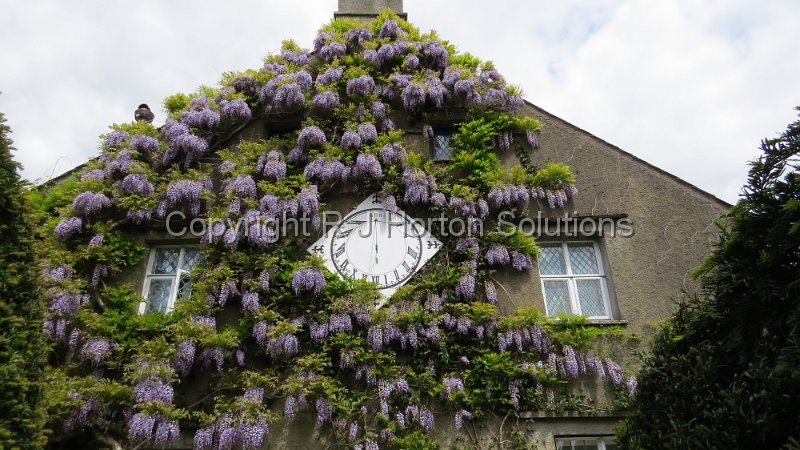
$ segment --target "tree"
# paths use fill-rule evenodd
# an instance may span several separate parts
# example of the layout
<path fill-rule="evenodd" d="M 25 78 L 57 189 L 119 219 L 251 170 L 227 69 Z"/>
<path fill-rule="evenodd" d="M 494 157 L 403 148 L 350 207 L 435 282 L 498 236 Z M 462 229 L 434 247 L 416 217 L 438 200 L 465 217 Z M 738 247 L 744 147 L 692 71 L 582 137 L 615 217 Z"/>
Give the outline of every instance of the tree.
<path fill-rule="evenodd" d="M 20 165 L 12 160 L 12 142 L 7 136 L 9 128 L 0 112 L 0 448 L 40 448 L 44 441 L 43 429 L 44 419 L 39 404 L 41 393 L 40 378 L 42 374 L 44 341 L 41 332 L 41 311 L 38 300 L 34 271 L 34 255 L 31 243 L 31 229 L 26 218 L 26 204 L 22 192 L 23 184 L 17 172 Z"/>
<path fill-rule="evenodd" d="M 658 335 L 639 377 L 639 387 L 630 412 L 620 429 L 621 445 L 630 448 L 797 448 L 800 437 L 800 417 L 797 413 L 797 402 L 800 398 L 800 175 L 798 168 L 800 145 L 800 121 L 795 121 L 779 138 L 761 142 L 763 154 L 752 164 L 742 198 L 721 226 L 721 238 L 714 251 L 696 273 L 704 283 L 703 295 L 684 304 Z"/>

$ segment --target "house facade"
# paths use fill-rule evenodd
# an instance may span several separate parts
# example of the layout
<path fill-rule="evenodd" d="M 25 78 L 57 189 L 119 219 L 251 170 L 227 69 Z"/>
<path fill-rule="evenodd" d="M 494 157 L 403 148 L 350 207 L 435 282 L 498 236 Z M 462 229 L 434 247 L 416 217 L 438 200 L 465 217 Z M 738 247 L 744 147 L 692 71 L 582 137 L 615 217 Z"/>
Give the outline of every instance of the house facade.
<path fill-rule="evenodd" d="M 133 398 L 124 427 L 111 438 L 184 448 L 224 448 L 226 442 L 248 448 L 403 448 L 437 444 L 442 448 L 525 445 L 548 449 L 614 449 L 613 429 L 621 415 L 618 399 L 631 394 L 636 352 L 644 349 L 659 322 L 671 316 L 683 291 L 698 288 L 690 276 L 716 242 L 715 221 L 730 208 L 726 203 L 527 102 L 519 102 L 494 69 L 451 54 L 455 64 L 437 66 L 435 42 L 405 27 L 402 0 L 340 0 L 335 22 L 321 33 L 311 54 L 290 46 L 261 69 L 226 81 L 211 104 L 212 94 L 166 99 L 172 120 L 155 132 L 140 122 L 106 140 L 105 155 L 79 172 L 85 188 L 53 231 L 62 243 L 86 237 L 84 244 L 67 244 L 68 251 L 89 253 L 86 286 L 102 302 L 104 285 L 127 287 L 138 299 L 130 310 L 140 316 L 165 315 L 166 351 L 126 350 L 126 357 L 174 371 L 125 369 Z M 92 253 L 112 232 L 130 237 L 140 258 L 119 268 Z M 71 347 L 82 356 L 104 328 L 82 329 Z M 52 312 L 49 332 L 58 341 L 60 319 L 72 330 L 71 315 Z M 568 335 L 572 316 L 582 316 L 575 330 L 594 339 L 584 347 Z M 145 383 L 171 384 L 168 398 L 143 393 Z M 447 84 L 449 67 L 472 67 L 475 73 Z M 246 221 L 240 231 L 225 219 L 267 218 L 267 230 Z M 516 364 L 509 380 L 493 366 L 480 373 L 477 364 Z M 374 25 L 375 37 L 359 37 L 352 19 Z M 98 218 L 113 208 L 126 217 L 101 226 Z M 77 201 L 85 192 L 100 193 L 104 182 L 108 200 Z M 405 218 L 422 220 L 424 228 L 396 228 Z M 488 160 L 499 164 L 481 179 L 476 168 Z M 364 301 L 379 306 L 367 319 L 359 315 Z M 414 104 L 414 83 L 421 85 L 422 104 Z M 382 75 L 396 92 L 390 95 L 377 80 Z M 379 76 L 366 69 L 373 51 Z M 359 93 L 361 77 L 369 77 L 369 92 Z M 416 50 L 403 50 L 397 42 L 416 41 Z M 504 385 L 480 379 L 485 374 L 496 374 Z M 74 233 L 66 230 L 74 217 L 82 221 Z M 539 250 L 526 254 L 526 247 L 533 237 Z M 444 90 L 443 105 L 436 105 L 435 90 Z M 238 400 L 210 401 L 209 390 L 219 396 Z M 431 376 L 418 366 L 424 353 Z M 426 413 L 436 418 L 437 427 L 426 425 Z M 335 355 L 323 364 L 313 359 L 324 354 Z M 236 108 L 237 101 L 248 102 L 246 114 Z M 159 333 L 147 330 L 149 342 L 159 340 Z M 124 345 L 113 342 L 103 356 Z M 293 94 L 301 97 L 296 108 L 290 104 Z M 338 35 L 350 38 L 338 47 Z M 401 22 L 394 31 L 386 21 Z M 106 315 L 105 305 L 92 311 Z M 261 438 L 247 441 L 250 431 Z"/>

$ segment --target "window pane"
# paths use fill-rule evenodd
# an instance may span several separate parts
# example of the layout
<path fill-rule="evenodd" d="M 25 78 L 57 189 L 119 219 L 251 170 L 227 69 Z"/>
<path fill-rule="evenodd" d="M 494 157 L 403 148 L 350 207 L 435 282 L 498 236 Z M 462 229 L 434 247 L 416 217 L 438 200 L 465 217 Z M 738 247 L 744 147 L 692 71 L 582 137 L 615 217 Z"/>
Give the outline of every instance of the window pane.
<path fill-rule="evenodd" d="M 559 439 L 556 442 L 556 449 L 559 450 L 571 450 L 571 445 L 569 440 Z"/>
<path fill-rule="evenodd" d="M 576 282 L 578 299 L 580 304 L 582 315 L 591 316 L 607 316 L 607 312 L 605 306 L 602 295 L 601 280 L 597 279 L 578 279 Z"/>
<path fill-rule="evenodd" d="M 563 275 L 566 273 L 565 264 L 562 248 L 560 245 L 555 246 L 549 245 L 551 246 L 540 246 L 541 253 L 538 257 L 538 264 L 540 275 Z"/>
<path fill-rule="evenodd" d="M 597 440 L 593 439 L 584 439 L 582 440 L 576 441 L 575 450 L 598 450 L 598 445 Z"/>
<path fill-rule="evenodd" d="M 192 284 L 188 276 L 184 275 L 180 277 L 178 288 L 178 292 L 177 297 L 182 300 L 190 297 L 191 293 L 191 286 Z"/>
<path fill-rule="evenodd" d="M 199 248 L 188 247 L 184 249 L 184 255 L 181 270 L 191 272 L 194 266 L 202 260 L 201 255 Z"/>
<path fill-rule="evenodd" d="M 617 450 L 617 445 L 614 443 L 606 440 L 605 443 L 605 449 L 608 450 Z"/>
<path fill-rule="evenodd" d="M 547 306 L 548 315 L 555 315 L 562 312 L 567 314 L 571 313 L 568 285 L 566 280 L 544 280 L 544 289 L 545 299 Z"/>
<path fill-rule="evenodd" d="M 593 244 L 568 244 L 569 254 L 571 267 L 573 274 L 581 275 L 590 274 L 599 274 L 599 271 Z"/>
<path fill-rule="evenodd" d="M 155 253 L 152 271 L 153 274 L 175 274 L 178 265 L 179 253 L 180 253 L 178 248 L 156 248 Z"/>
<path fill-rule="evenodd" d="M 147 304 L 145 312 L 159 311 L 166 312 L 169 302 L 173 279 L 151 279 L 150 282 L 147 297 Z"/>
<path fill-rule="evenodd" d="M 451 136 L 446 134 L 435 134 L 432 145 L 432 160 L 449 160 L 452 158 L 451 141 Z"/>

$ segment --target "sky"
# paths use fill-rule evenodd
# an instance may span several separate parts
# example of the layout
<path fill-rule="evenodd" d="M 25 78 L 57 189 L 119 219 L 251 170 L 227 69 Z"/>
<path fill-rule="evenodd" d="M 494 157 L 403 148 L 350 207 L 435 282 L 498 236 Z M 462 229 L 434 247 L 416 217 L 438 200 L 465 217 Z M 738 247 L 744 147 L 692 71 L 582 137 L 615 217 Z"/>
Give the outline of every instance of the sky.
<path fill-rule="evenodd" d="M 551 113 L 727 201 L 735 202 L 745 181 L 749 161 L 757 157 L 760 139 L 775 137 L 798 117 L 794 107 L 800 104 L 800 26 L 800 2 L 793 0 L 659 0 L 563 0 L 559 1 L 523 0 L 404 0 L 409 20 L 423 31 L 436 29 L 441 37 L 484 60 L 492 60 L 508 81 L 521 87 L 526 99 Z M 131 122 L 136 105 L 147 102 L 156 113 L 156 125 L 166 119 L 160 103 L 166 96 L 217 83 L 224 72 L 260 67 L 263 56 L 279 51 L 281 41 L 290 38 L 309 49 L 319 27 L 328 22 L 337 8 L 335 0 L 247 0 L 224 2 L 205 0 L 81 0 L 70 2 L 51 0 L 0 0 L 0 112 L 5 113 L 26 179 L 39 183 L 87 161 L 98 153 L 98 137 L 113 123 Z"/>

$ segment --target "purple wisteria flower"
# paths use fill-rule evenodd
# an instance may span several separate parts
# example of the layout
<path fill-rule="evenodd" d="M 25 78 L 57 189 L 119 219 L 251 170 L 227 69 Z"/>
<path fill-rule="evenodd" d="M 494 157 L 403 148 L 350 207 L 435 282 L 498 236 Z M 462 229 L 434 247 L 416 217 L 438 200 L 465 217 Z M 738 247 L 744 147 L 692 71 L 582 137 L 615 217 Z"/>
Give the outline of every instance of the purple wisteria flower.
<path fill-rule="evenodd" d="M 80 231 L 82 228 L 83 222 L 80 217 L 63 217 L 57 225 L 54 230 L 54 234 L 58 239 L 63 241 L 69 238 Z"/>
<path fill-rule="evenodd" d="M 256 172 L 262 172 L 265 177 L 276 181 L 285 178 L 287 169 L 286 162 L 282 160 L 282 155 L 280 151 L 274 149 L 260 157 L 256 165 Z"/>
<path fill-rule="evenodd" d="M 281 355 L 293 355 L 297 353 L 299 349 L 299 345 L 297 337 L 293 334 L 282 333 L 276 336 L 269 337 L 267 341 L 267 351 L 274 357 Z"/>
<path fill-rule="evenodd" d="M 177 180 L 170 183 L 167 188 L 163 199 L 158 206 L 157 212 L 160 217 L 166 216 L 168 209 L 174 208 L 181 204 L 187 205 L 191 215 L 196 216 L 199 214 L 201 205 L 201 195 L 204 189 L 203 183 L 191 180 Z"/>
<path fill-rule="evenodd" d="M 515 251 L 511 251 L 510 255 L 512 267 L 518 271 L 522 271 L 531 269 L 532 265 L 532 259 L 530 255 L 526 253 L 517 251 L 513 250 Z"/>
<path fill-rule="evenodd" d="M 447 50 L 440 42 L 432 40 L 426 40 L 422 45 L 422 54 L 424 57 L 424 64 L 433 69 L 439 71 L 443 70 L 448 65 L 449 54 Z"/>
<path fill-rule="evenodd" d="M 109 354 L 112 348 L 112 344 L 107 340 L 103 338 L 94 338 L 87 341 L 81 349 L 80 359 L 93 365 L 94 366 L 98 366 L 103 363 L 106 358 Z"/>
<path fill-rule="evenodd" d="M 314 51 L 317 52 L 327 43 L 333 39 L 334 35 L 331 31 L 321 31 L 315 38 L 313 44 Z"/>
<path fill-rule="evenodd" d="M 176 350 L 176 354 L 173 365 L 180 376 L 187 376 L 191 371 L 195 356 L 196 348 L 193 342 L 186 339 L 179 344 Z"/>
<path fill-rule="evenodd" d="M 347 130 L 343 133 L 341 141 L 341 145 L 343 148 L 354 149 L 359 149 L 362 145 L 362 140 L 360 135 L 356 132 Z"/>
<path fill-rule="evenodd" d="M 449 397 L 451 395 L 456 392 L 464 392 L 464 387 L 463 382 L 460 378 L 454 377 L 446 377 L 443 381 L 443 393 L 445 397 Z"/>
<path fill-rule="evenodd" d="M 369 104 L 369 109 L 373 115 L 377 119 L 383 119 L 387 115 L 386 106 L 383 102 L 378 101 L 374 101 Z"/>
<path fill-rule="evenodd" d="M 156 423 L 156 419 L 154 416 L 138 413 L 131 417 L 128 423 L 128 436 L 130 440 L 135 441 L 147 440 L 152 438 L 154 429 Z"/>
<path fill-rule="evenodd" d="M 327 69 L 321 74 L 317 77 L 316 82 L 321 85 L 326 86 L 330 85 L 337 82 L 342 78 L 343 74 L 343 67 L 332 67 Z"/>
<path fill-rule="evenodd" d="M 316 422 L 318 426 L 323 424 L 331 420 L 333 409 L 331 405 L 321 398 L 317 398 L 316 403 L 316 407 L 317 415 Z"/>
<path fill-rule="evenodd" d="M 465 237 L 467 238 L 462 238 L 457 241 L 455 249 L 458 253 L 465 255 L 470 259 L 475 259 L 479 254 L 480 247 L 478 242 L 476 238 L 472 237 Z"/>
<path fill-rule="evenodd" d="M 148 179 L 147 174 L 140 174 L 134 173 L 125 176 L 123 179 L 116 184 L 125 194 L 138 194 L 144 196 L 151 196 L 154 192 L 154 188 Z"/>
<path fill-rule="evenodd" d="M 252 112 L 247 102 L 241 99 L 235 99 L 230 101 L 224 100 L 220 102 L 220 114 L 222 119 L 241 121 L 249 120 L 252 116 Z"/>
<path fill-rule="evenodd" d="M 391 19 L 387 19 L 383 24 L 379 32 L 378 37 L 381 39 L 386 38 L 395 39 L 399 36 L 402 31 L 400 27 L 396 21 Z"/>
<path fill-rule="evenodd" d="M 314 267 L 305 267 L 294 271 L 292 275 L 292 288 L 296 295 L 299 295 L 303 292 L 309 292 L 319 296 L 326 287 L 326 281 L 320 270 Z"/>
<path fill-rule="evenodd" d="M 86 191 L 77 195 L 73 201 L 72 205 L 73 209 L 76 213 L 85 217 L 99 213 L 103 208 L 111 206 L 111 202 L 105 194 Z"/>
<path fill-rule="evenodd" d="M 494 284 L 490 281 L 485 281 L 485 292 L 487 301 L 492 304 L 497 304 L 497 293 Z"/>
<path fill-rule="evenodd" d="M 408 54 L 405 58 L 404 65 L 409 69 L 414 70 L 418 68 L 420 64 L 420 60 L 419 59 L 416 55 L 412 54 Z"/>
<path fill-rule="evenodd" d="M 337 159 L 329 160 L 319 157 L 307 165 L 304 171 L 304 177 L 309 180 L 316 180 L 324 183 L 347 179 L 348 175 L 346 170 L 346 166 Z"/>
<path fill-rule="evenodd" d="M 240 76 L 233 79 L 230 85 L 236 92 L 247 93 L 254 93 L 258 86 L 257 82 L 250 76 Z"/>
<path fill-rule="evenodd" d="M 248 311 L 254 314 L 258 313 L 259 309 L 259 295 L 254 292 L 245 291 L 242 297 L 242 308 L 244 311 Z"/>
<path fill-rule="evenodd" d="M 487 263 L 491 265 L 507 265 L 510 261 L 510 256 L 506 247 L 499 244 L 492 244 L 489 249 L 485 256 Z"/>
<path fill-rule="evenodd" d="M 522 383 L 518 380 L 514 380 L 508 384 L 508 388 L 510 395 L 511 399 L 515 409 L 519 409 L 520 403 L 519 405 L 520 397 L 520 391 L 522 387 Z"/>
<path fill-rule="evenodd" d="M 327 114 L 331 113 L 334 109 L 340 105 L 340 100 L 339 95 L 336 91 L 332 90 L 320 92 L 314 96 L 312 103 L 317 109 Z"/>
<path fill-rule="evenodd" d="M 405 186 L 404 202 L 410 204 L 427 204 L 431 198 L 431 193 L 436 190 L 436 183 L 435 178 L 419 169 L 413 168 L 406 168 L 403 174 L 403 182 Z"/>
<path fill-rule="evenodd" d="M 396 129 L 396 127 L 394 123 L 391 118 L 387 117 L 386 117 L 382 119 L 381 124 L 381 130 L 385 132 Z"/>
<path fill-rule="evenodd" d="M 399 54 L 397 47 L 391 43 L 387 43 L 380 46 L 377 51 L 377 55 L 380 67 L 386 66 L 389 63 Z"/>
<path fill-rule="evenodd" d="M 201 354 L 200 358 L 205 364 L 207 368 L 213 363 L 217 371 L 220 372 L 222 371 L 224 362 L 224 353 L 221 347 L 211 347 L 209 348 L 205 348 Z"/>
<path fill-rule="evenodd" d="M 364 28 L 353 28 L 348 30 L 346 34 L 347 39 L 350 44 L 356 46 L 360 46 L 366 41 L 372 40 L 373 36 L 372 32 L 368 29 Z"/>
<path fill-rule="evenodd" d="M 395 72 L 389 76 L 389 81 L 398 89 L 407 87 L 412 82 L 413 78 L 413 74 Z"/>
<path fill-rule="evenodd" d="M 106 175 L 105 171 L 100 169 L 94 169 L 85 173 L 81 176 L 81 180 L 101 180 L 105 179 Z"/>
<path fill-rule="evenodd" d="M 75 274 L 75 270 L 71 267 L 65 264 L 61 264 L 54 267 L 48 267 L 42 271 L 42 275 L 50 278 L 49 282 L 55 283 L 59 283 L 64 280 L 71 278 Z"/>
<path fill-rule="evenodd" d="M 458 431 L 463 427 L 463 419 L 472 419 L 474 418 L 473 414 L 468 411 L 462 409 L 455 413 L 454 420 L 454 429 Z"/>
<path fill-rule="evenodd" d="M 623 379 L 621 366 L 609 358 L 607 356 L 603 361 L 607 369 L 608 375 L 612 382 L 616 386 L 621 386 L 624 380 Z"/>
<path fill-rule="evenodd" d="M 375 68 L 380 68 L 381 64 L 381 61 L 376 50 L 372 49 L 365 49 L 362 55 L 366 61 L 372 64 Z"/>
<path fill-rule="evenodd" d="M 106 135 L 104 142 L 104 147 L 109 148 L 116 147 L 126 142 L 130 137 L 129 133 L 125 131 L 121 130 L 114 130 Z"/>
<path fill-rule="evenodd" d="M 594 373 L 601 379 L 606 379 L 606 372 L 603 365 L 602 361 L 599 359 L 591 356 L 586 358 L 586 363 L 587 367 L 591 368 Z"/>
<path fill-rule="evenodd" d="M 538 138 L 536 132 L 532 130 L 528 130 L 525 134 L 526 135 L 526 139 L 528 143 L 531 147 L 535 149 L 539 148 Z"/>
<path fill-rule="evenodd" d="M 629 395 L 634 395 L 637 389 L 638 384 L 636 378 L 634 377 L 628 377 L 625 381 L 625 386 L 627 390 Z"/>
<path fill-rule="evenodd" d="M 508 101 L 508 97 L 505 89 L 499 88 L 490 88 L 485 92 L 483 99 L 485 105 L 489 106 L 498 107 L 502 108 L 506 106 Z M 509 148 L 506 145 L 504 149 Z"/>
<path fill-rule="evenodd" d="M 360 123 L 357 127 L 357 133 L 361 136 L 362 142 L 371 142 L 377 138 L 377 130 L 374 124 L 370 123 Z"/>
<path fill-rule="evenodd" d="M 575 351 L 570 345 L 563 346 L 564 360 L 563 364 L 564 366 L 564 374 L 567 379 L 574 379 L 578 377 L 579 373 L 579 366 Z"/>
<path fill-rule="evenodd" d="M 295 64 L 301 66 L 308 64 L 309 61 L 307 52 L 300 51 L 284 50 L 281 53 L 281 57 L 290 63 Z"/>
<path fill-rule="evenodd" d="M 421 108 L 425 103 L 426 95 L 425 88 L 421 85 L 413 82 L 404 88 L 401 94 L 402 101 L 405 108 L 410 111 L 415 111 Z"/>
<path fill-rule="evenodd" d="M 174 394 L 174 389 L 168 384 L 157 378 L 150 378 L 139 381 L 134 388 L 134 399 L 137 403 L 152 402 L 157 402 L 166 404 L 170 404 L 173 402 Z"/>
<path fill-rule="evenodd" d="M 464 264 L 465 270 L 462 274 L 456 286 L 456 295 L 462 298 L 470 298 L 475 295 L 476 273 L 474 261 L 470 261 Z"/>
<path fill-rule="evenodd" d="M 324 132 L 318 127 L 313 125 L 304 128 L 299 134 L 297 142 L 299 147 L 305 149 L 322 145 L 326 142 L 326 137 Z"/>
<path fill-rule="evenodd" d="M 368 75 L 362 75 L 348 81 L 346 87 L 346 92 L 348 96 L 367 96 L 372 93 L 372 92 L 375 87 L 375 83 L 372 77 Z"/>
<path fill-rule="evenodd" d="M 131 140 L 131 147 L 138 152 L 145 155 L 151 153 L 158 151 L 160 148 L 159 141 L 153 137 L 141 134 L 136 134 Z"/>
<path fill-rule="evenodd" d="M 174 445 L 179 441 L 180 435 L 180 429 L 177 421 L 161 418 L 158 422 L 155 430 L 154 443 L 159 446 Z"/>
<path fill-rule="evenodd" d="M 89 298 L 88 294 L 70 291 L 56 291 L 50 304 L 50 308 L 61 316 L 66 317 L 73 317 L 77 312 L 80 306 L 88 302 Z"/>
<path fill-rule="evenodd" d="M 406 150 L 398 143 L 390 143 L 383 146 L 379 152 L 379 156 L 384 162 L 395 165 L 402 166 L 404 161 L 406 157 Z"/>
<path fill-rule="evenodd" d="M 256 198 L 257 192 L 257 187 L 251 175 L 238 175 L 236 178 L 225 183 L 224 190 L 237 196 L 249 198 Z"/>
<path fill-rule="evenodd" d="M 332 41 L 327 44 L 321 47 L 318 53 L 318 55 L 322 61 L 326 62 L 330 62 L 345 55 L 346 51 L 346 48 L 344 44 L 334 41 Z"/>
<path fill-rule="evenodd" d="M 356 162 L 352 169 L 351 173 L 351 177 L 358 178 L 363 176 L 367 177 L 371 177 L 375 179 L 380 179 L 382 172 L 381 165 L 375 156 L 367 153 L 361 153 L 356 157 Z"/>
<path fill-rule="evenodd" d="M 209 129 L 214 128 L 219 125 L 220 119 L 220 114 L 212 109 L 206 107 L 202 109 L 185 111 L 181 116 L 181 122 L 191 128 L 205 128 Z"/>

